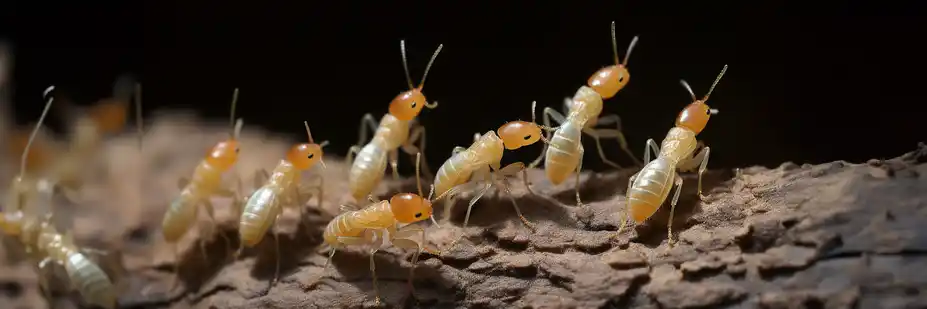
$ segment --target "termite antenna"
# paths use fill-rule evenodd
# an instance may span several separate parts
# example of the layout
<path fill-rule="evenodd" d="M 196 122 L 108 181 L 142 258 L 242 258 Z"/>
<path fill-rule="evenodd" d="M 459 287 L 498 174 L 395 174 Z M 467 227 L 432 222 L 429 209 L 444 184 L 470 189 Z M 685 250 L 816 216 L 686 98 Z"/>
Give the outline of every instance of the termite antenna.
<path fill-rule="evenodd" d="M 542 129 L 546 130 L 547 131 L 554 131 L 557 129 L 556 128 L 543 125 L 537 123 L 536 118 L 536 101 L 533 101 L 531 106 L 532 122 L 534 124 Z M 546 142 L 546 140 L 542 134 L 541 139 Z"/>
<path fill-rule="evenodd" d="M 421 152 L 417 152 L 416 155 L 416 180 L 419 197 L 424 195 L 423 193 L 421 181 L 421 173 L 420 169 L 421 161 Z"/>
<path fill-rule="evenodd" d="M 311 134 L 310 128 L 307 121 L 304 121 L 304 125 L 307 133 L 308 139 L 311 144 L 314 144 L 314 140 Z"/>
<path fill-rule="evenodd" d="M 626 67 L 628 63 L 631 53 L 636 45 L 638 41 L 639 37 L 638 36 L 634 36 L 629 44 L 627 51 L 626 49 L 626 54 L 621 65 Z"/>
<path fill-rule="evenodd" d="M 725 73 L 728 67 L 728 65 L 724 65 L 724 66 L 719 74 L 702 100 L 704 102 L 706 102 L 720 80 Z"/>
<path fill-rule="evenodd" d="M 425 68 L 423 75 L 418 87 L 421 90 L 423 87 L 426 79 L 429 73 L 431 68 L 435 61 L 437 57 L 443 48 L 443 44 L 439 44 L 438 48 L 436 49 Z"/>
<path fill-rule="evenodd" d="M 238 137 L 238 132 L 240 132 L 240 129 L 236 129 L 235 115 L 237 104 L 239 93 L 239 88 L 236 87 L 233 92 L 233 96 L 231 104 L 230 121 L 230 130 L 231 128 L 233 133 L 232 138 L 234 139 Z"/>
<path fill-rule="evenodd" d="M 620 62 L 618 53 L 616 37 L 616 25 L 615 21 L 611 21 L 611 41 L 613 49 L 613 54 L 616 65 L 622 63 Z"/>
<path fill-rule="evenodd" d="M 232 139 L 238 139 L 240 136 L 243 125 L 243 119 L 239 118 L 235 123 L 233 130 L 232 137 Z"/>
<path fill-rule="evenodd" d="M 20 177 L 24 176 L 27 163 L 27 156 L 30 150 L 31 145 L 33 142 L 54 100 L 53 96 L 49 96 L 50 92 L 54 90 L 56 86 L 49 86 L 43 93 L 43 97 L 48 97 L 48 99 L 44 109 L 34 129 L 31 133 L 26 145 L 21 156 Z"/>
<path fill-rule="evenodd" d="M 400 40 L 400 46 L 403 65 L 404 70 L 408 85 L 410 89 L 413 89 L 414 87 L 413 83 L 408 66 L 405 45 L 404 40 Z"/>
<path fill-rule="evenodd" d="M 697 101 L 697 97 L 695 96 L 693 91 L 689 84 L 683 79 L 682 80 L 681 78 L 680 83 L 687 91 L 692 99 L 693 102 Z"/>

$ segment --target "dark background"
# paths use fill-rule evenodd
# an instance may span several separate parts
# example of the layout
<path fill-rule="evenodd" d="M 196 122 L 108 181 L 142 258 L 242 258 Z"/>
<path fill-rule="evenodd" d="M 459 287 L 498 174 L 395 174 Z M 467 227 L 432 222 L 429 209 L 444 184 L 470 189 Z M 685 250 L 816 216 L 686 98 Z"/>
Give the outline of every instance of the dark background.
<path fill-rule="evenodd" d="M 442 104 L 436 110 L 424 110 L 420 118 L 428 128 L 428 152 L 433 169 L 445 159 L 455 145 L 470 145 L 472 133 L 493 130 L 508 120 L 529 119 L 530 101 L 560 109 L 564 97 L 570 96 L 599 68 L 612 63 L 609 23 L 616 20 L 621 55 L 635 34 L 641 39 L 630 60 L 631 83 L 614 98 L 607 100 L 604 114 L 619 113 L 633 150 L 640 158 L 647 138 L 661 139 L 672 125 L 675 115 L 691 100 L 677 81 L 684 77 L 701 96 L 724 64 L 731 66 L 708 103 L 721 110 L 701 136 L 713 149 L 710 167 L 731 167 L 758 164 L 774 166 L 784 161 L 815 163 L 842 159 L 859 162 L 871 158 L 891 158 L 913 149 L 923 138 L 925 56 L 923 24 L 905 8 L 886 9 L 842 4 L 819 9 L 782 2 L 713 5 L 656 2 L 634 5 L 619 1 L 596 3 L 546 1 L 525 5 L 499 3 L 454 7 L 401 3 L 366 2 L 350 7 L 308 2 L 299 6 L 250 1 L 239 5 L 218 1 L 153 2 L 145 3 L 29 2 L 4 4 L 2 34 L 14 43 L 16 62 L 13 79 L 16 124 L 33 122 L 41 110 L 40 92 L 51 83 L 82 105 L 109 94 L 114 77 L 127 71 L 139 74 L 145 89 L 145 115 L 156 109 L 196 109 L 200 115 L 219 121 L 227 120 L 232 87 L 241 87 L 238 114 L 246 118 L 246 125 L 258 125 L 303 139 L 302 120 L 309 120 L 316 137 L 334 142 L 327 150 L 342 156 L 356 139 L 359 120 L 365 112 L 381 117 L 392 97 L 407 88 L 398 47 L 400 39 L 406 39 L 413 80 L 417 80 L 437 44 L 446 44 L 430 75 L 424 93 Z M 589 137 L 585 137 L 588 167 L 603 168 Z M 505 160 L 532 160 L 541 147 L 535 146 Z M 605 150 L 621 163 L 629 162 L 611 140 Z"/>

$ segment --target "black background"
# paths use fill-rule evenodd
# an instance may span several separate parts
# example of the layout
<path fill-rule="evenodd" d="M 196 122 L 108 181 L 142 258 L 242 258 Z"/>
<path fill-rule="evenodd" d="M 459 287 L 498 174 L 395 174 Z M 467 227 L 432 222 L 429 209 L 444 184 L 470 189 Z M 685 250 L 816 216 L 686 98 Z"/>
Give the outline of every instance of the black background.
<path fill-rule="evenodd" d="M 630 60 L 631 84 L 606 103 L 604 114 L 619 113 L 633 151 L 640 157 L 647 138 L 662 139 L 680 109 L 691 101 L 677 80 L 685 78 L 701 96 L 724 64 L 731 66 L 708 103 L 721 110 L 700 136 L 713 148 L 710 167 L 731 167 L 758 164 L 773 166 L 785 161 L 814 163 L 842 159 L 859 162 L 871 158 L 891 158 L 913 149 L 923 139 L 925 50 L 922 46 L 924 25 L 905 8 L 884 9 L 851 4 L 831 5 L 821 9 L 782 2 L 704 5 L 648 1 L 646 5 L 618 1 L 602 2 L 552 1 L 516 3 L 506 1 L 457 7 L 372 1 L 337 7 L 312 1 L 287 3 L 206 1 L 113 3 L 20 1 L 3 5 L 2 34 L 14 44 L 16 60 L 13 79 L 15 120 L 20 125 L 34 121 L 42 107 L 41 91 L 51 83 L 79 103 L 88 104 L 108 94 L 115 76 L 130 71 L 142 76 L 146 116 L 154 109 L 195 109 L 204 117 L 225 122 L 232 88 L 241 87 L 238 113 L 251 125 L 291 134 L 294 141 L 304 139 L 301 122 L 308 119 L 316 137 L 334 142 L 327 150 L 342 156 L 356 139 L 359 120 L 365 112 L 381 117 L 392 97 L 407 88 L 399 52 L 399 39 L 406 39 L 413 80 L 417 80 L 437 44 L 446 44 L 429 77 L 424 93 L 442 104 L 436 110 L 424 110 L 420 118 L 428 128 L 428 154 L 433 167 L 446 159 L 455 145 L 469 146 L 472 133 L 493 130 L 508 120 L 529 119 L 530 101 L 557 108 L 596 70 L 612 62 L 609 23 L 616 20 L 621 55 L 634 34 L 641 39 Z M 505 160 L 532 160 L 541 147 L 535 145 Z M 609 154 L 623 164 L 628 161 L 613 142 L 606 142 Z M 587 150 L 587 167 L 604 167 L 593 152 Z"/>

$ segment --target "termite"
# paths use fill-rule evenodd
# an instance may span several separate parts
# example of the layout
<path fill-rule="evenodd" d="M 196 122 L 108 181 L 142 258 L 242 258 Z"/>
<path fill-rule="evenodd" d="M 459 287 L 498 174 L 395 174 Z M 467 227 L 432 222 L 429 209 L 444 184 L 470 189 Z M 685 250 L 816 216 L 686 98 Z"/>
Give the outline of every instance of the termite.
<path fill-rule="evenodd" d="M 652 216 L 667 198 L 673 185 L 677 187 L 671 203 L 668 225 L 668 243 L 671 247 L 674 243 L 672 235 L 672 224 L 675 207 L 678 201 L 683 180 L 676 171 L 686 172 L 698 168 L 698 195 L 702 199 L 702 177 L 707 168 L 710 148 L 705 147 L 695 155 L 695 151 L 698 147 L 697 135 L 705 128 L 711 115 L 719 113 L 717 109 L 710 108 L 706 103 L 711 93 L 726 71 L 728 66 L 725 65 L 704 97 L 700 101 L 686 82 L 681 79 L 681 83 L 694 101 L 681 111 L 675 122 L 675 127 L 670 130 L 659 148 L 653 139 L 648 139 L 644 151 L 645 165 L 642 170 L 630 177 L 627 193 L 627 219 L 623 220 L 616 235 L 621 233 L 627 222 L 632 219 L 639 224 Z M 651 162 L 649 148 L 656 154 L 656 158 Z"/>
<path fill-rule="evenodd" d="M 124 76 L 115 81 L 112 96 L 98 101 L 87 111 L 77 118 L 68 148 L 55 153 L 47 172 L 49 181 L 70 200 L 76 202 L 81 201 L 80 189 L 84 181 L 84 171 L 88 170 L 87 163 L 94 155 L 99 154 L 100 144 L 104 136 L 119 132 L 126 126 L 128 106 L 132 96 L 132 81 L 130 77 Z"/>
<path fill-rule="evenodd" d="M 601 69 L 589 78 L 586 86 L 580 87 L 571 100 L 567 98 L 564 103 L 565 117 L 554 109 L 547 107 L 543 110 L 544 125 L 549 126 L 551 117 L 560 125 L 551 138 L 549 147 L 533 162 L 528 166 L 535 167 L 544 159 L 546 177 L 554 184 L 560 184 L 569 176 L 574 173 L 576 178 L 576 198 L 578 206 L 582 204 L 579 192 L 579 179 L 583 161 L 584 149 L 581 142 L 582 133 L 594 138 L 598 153 L 603 162 L 617 168 L 621 167 L 605 156 L 600 139 L 605 138 L 613 138 L 617 140 L 622 150 L 630 156 L 636 163 L 641 164 L 629 149 L 621 127 L 621 120 L 617 113 L 599 117 L 603 109 L 603 100 L 612 98 L 628 84 L 630 77 L 627 65 L 629 57 L 638 40 L 637 35 L 633 38 L 627 49 L 623 62 L 619 61 L 616 37 L 615 23 L 611 22 L 611 35 L 615 64 Z M 597 125 L 616 124 L 616 129 L 593 128 Z"/>
<path fill-rule="evenodd" d="M 187 178 L 179 178 L 178 185 L 182 192 L 170 203 L 162 222 L 162 234 L 166 242 L 174 246 L 175 257 L 177 253 L 177 242 L 191 227 L 198 217 L 199 205 L 205 207 L 207 215 L 214 225 L 218 226 L 210 198 L 214 196 L 234 197 L 234 207 L 239 207 L 238 191 L 224 188 L 222 181 L 223 174 L 233 168 L 238 159 L 240 148 L 238 138 L 243 124 L 241 119 L 235 120 L 234 115 L 238 97 L 238 88 L 234 90 L 231 106 L 230 122 L 232 126 L 229 139 L 217 143 L 195 169 L 191 180 Z M 205 243 L 200 242 L 201 253 L 206 257 Z M 179 261 L 174 261 L 175 274 L 179 265 Z M 230 242 L 226 236 L 220 233 L 226 242 L 230 247 Z M 240 213 L 240 209 L 235 209 L 236 213 Z"/>
<path fill-rule="evenodd" d="M 343 212 L 330 221 L 323 233 L 324 243 L 331 247 L 327 260 L 323 267 L 323 272 L 316 281 L 312 282 L 310 286 L 315 285 L 324 275 L 335 253 L 345 246 L 357 246 L 366 245 L 370 247 L 370 266 L 375 296 L 375 301 L 378 306 L 381 302 L 377 280 L 374 256 L 381 248 L 391 244 L 404 249 L 416 249 L 412 261 L 413 266 L 410 270 L 408 284 L 411 291 L 415 266 L 420 253 L 425 250 L 425 230 L 414 223 L 430 219 L 436 224 L 432 215 L 432 203 L 449 194 L 453 194 L 457 190 L 452 190 L 432 200 L 435 189 L 432 185 L 428 198 L 423 198 L 421 187 L 420 167 L 422 154 L 416 154 L 416 177 L 418 185 L 419 194 L 407 193 L 400 193 L 393 196 L 387 201 L 376 201 L 361 210 L 349 205 L 341 205 Z"/>
<path fill-rule="evenodd" d="M 110 279 L 102 269 L 86 255 L 84 251 L 76 246 L 70 232 L 63 235 L 57 232 L 52 223 L 52 217 L 50 209 L 44 219 L 39 219 L 38 214 L 43 211 L 38 208 L 30 207 L 24 209 L 22 203 L 14 203 L 14 208 L 9 211 L 0 213 L 0 230 L 10 236 L 17 237 L 26 250 L 30 257 L 37 261 L 37 267 L 41 273 L 40 285 L 48 292 L 47 277 L 52 265 L 63 266 L 71 283 L 84 298 L 86 302 L 106 308 L 114 308 L 116 304 L 116 290 Z M 30 140 L 25 147 L 21 164 L 21 173 L 14 181 L 14 187 L 11 194 L 15 195 L 21 193 L 16 186 L 23 184 L 22 172 L 25 168 L 27 154 L 31 143 L 38 131 L 53 102 L 50 96 L 33 132 L 30 136 Z M 54 87 L 50 87 L 45 92 L 46 97 Z"/>
<path fill-rule="evenodd" d="M 316 186 L 301 186 L 301 172 L 309 170 L 318 163 L 325 167 L 322 148 L 327 145 L 329 141 L 324 141 L 318 144 L 314 142 L 308 123 L 304 122 L 309 142 L 295 145 L 286 153 L 286 159 L 281 160 L 270 175 L 264 170 L 259 170 L 255 178 L 255 186 L 259 188 L 250 195 L 239 220 L 239 235 L 241 243 L 236 256 L 240 254 L 245 247 L 253 247 L 261 241 L 269 229 L 279 221 L 284 207 L 300 207 L 300 213 L 302 218 L 302 206 L 312 195 L 310 191 L 318 191 L 317 202 L 321 206 L 323 195 L 324 178 L 319 174 L 320 183 Z M 276 262 L 275 275 L 271 285 L 275 285 L 279 277 L 280 266 L 279 245 L 279 238 L 276 231 L 273 232 L 276 251 Z"/>
<path fill-rule="evenodd" d="M 45 182 L 42 177 L 28 173 L 29 160 L 36 158 L 36 153 L 33 153 L 31 148 L 40 130 L 41 125 L 48 113 L 54 99 L 50 94 L 55 88 L 54 86 L 49 86 L 42 95 L 49 98 L 36 126 L 31 132 L 22 149 L 20 167 L 20 173 L 13 180 L 10 185 L 6 200 L 6 204 L 14 210 L 21 210 L 32 205 L 36 197 L 40 194 L 52 194 L 51 188 L 41 185 Z M 44 202 L 34 206 L 44 208 L 36 213 L 45 213 L 51 210 L 49 205 L 44 205 Z"/>
<path fill-rule="evenodd" d="M 463 227 L 467 226 L 472 207 L 489 189 L 495 183 L 496 173 L 503 177 L 526 171 L 524 163 L 516 162 L 501 168 L 501 160 L 505 150 L 512 150 L 531 145 L 541 140 L 546 141 L 541 129 L 551 131 L 555 129 L 536 124 L 535 114 L 536 102 L 532 102 L 532 122 L 518 121 L 509 122 L 501 126 L 496 132 L 488 131 L 481 135 L 477 133 L 474 137 L 474 141 L 469 148 L 455 147 L 450 158 L 439 168 L 434 184 L 436 192 L 441 195 L 453 188 L 468 182 L 471 178 L 485 181 L 485 186 L 470 200 Z M 526 226 L 533 229 L 533 224 L 526 219 L 509 191 L 508 185 L 504 187 L 518 216 Z M 525 179 L 527 187 L 527 178 L 525 174 Z"/>
<path fill-rule="evenodd" d="M 411 155 L 423 152 L 425 148 L 425 127 L 412 123 L 424 107 L 431 109 L 438 107 L 438 102 L 428 103 L 422 91 L 427 76 L 436 58 L 444 46 L 440 44 L 428 62 L 418 87 L 414 86 L 408 69 L 404 39 L 400 43 L 403 65 L 410 90 L 401 93 L 392 100 L 389 106 L 389 113 L 384 115 L 378 124 L 370 113 L 365 114 L 361 120 L 358 143 L 350 148 L 347 157 L 348 162 L 353 162 L 349 174 L 349 186 L 352 195 L 356 201 L 362 201 L 379 183 L 384 175 L 387 164 L 387 155 L 392 169 L 393 177 L 398 179 L 398 148 Z M 366 139 L 367 129 L 375 132 L 371 141 L 361 148 Z M 426 163 L 424 167 L 426 174 L 430 172 Z M 419 146 L 414 145 L 419 140 Z"/>

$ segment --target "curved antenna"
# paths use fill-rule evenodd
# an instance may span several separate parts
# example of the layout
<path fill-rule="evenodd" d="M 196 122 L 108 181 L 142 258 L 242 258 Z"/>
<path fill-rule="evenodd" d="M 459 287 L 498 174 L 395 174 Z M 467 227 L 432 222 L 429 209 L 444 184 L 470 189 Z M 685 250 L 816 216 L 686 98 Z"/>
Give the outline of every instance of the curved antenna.
<path fill-rule="evenodd" d="M 558 128 L 554 127 L 551 127 L 543 125 L 537 123 L 536 118 L 536 101 L 532 101 L 531 109 L 532 119 L 532 123 L 543 129 L 547 131 L 554 131 Z M 546 143 L 548 141 L 542 134 L 541 136 L 541 140 Z"/>
<path fill-rule="evenodd" d="M 623 66 L 627 66 L 628 62 L 630 56 L 632 51 L 637 44 L 639 38 L 638 36 L 634 36 L 627 49 L 625 57 L 621 65 Z"/>
<path fill-rule="evenodd" d="M 236 87 L 233 92 L 233 96 L 231 104 L 230 121 L 230 130 L 231 128 L 233 133 L 232 137 L 233 139 L 237 137 L 240 129 L 236 129 L 235 117 L 235 113 L 239 94 L 239 88 Z"/>
<path fill-rule="evenodd" d="M 40 117 L 36 126 L 31 133 L 26 145 L 21 156 L 20 175 L 18 176 L 22 177 L 25 173 L 26 166 L 27 162 L 27 154 L 29 153 L 31 145 L 37 135 L 42 123 L 48 112 L 55 98 L 48 94 L 55 89 L 55 86 L 49 86 L 43 93 L 43 97 L 48 97 L 48 99 L 44 109 Z"/>
<path fill-rule="evenodd" d="M 702 100 L 703 102 L 707 101 L 710 95 L 713 91 L 720 80 L 725 73 L 728 67 L 729 66 L 725 64 L 722 70 L 719 74 Z"/>
<path fill-rule="evenodd" d="M 681 78 L 680 83 L 687 91 L 692 99 L 693 102 L 698 100 L 689 84 L 683 79 L 682 80 Z"/>
<path fill-rule="evenodd" d="M 425 81 L 436 58 L 439 54 L 443 48 L 443 44 L 439 44 L 438 48 L 435 51 L 427 64 L 421 80 L 419 84 L 418 89 L 422 89 L 424 85 Z"/>
<path fill-rule="evenodd" d="M 400 46 L 403 65 L 408 85 L 410 89 L 413 89 L 414 87 L 411 77 L 407 62 L 407 59 L 405 45 L 404 40 L 400 40 Z"/>
<path fill-rule="evenodd" d="M 240 118 L 235 122 L 235 125 L 233 129 L 232 139 L 237 139 L 240 135 L 242 128 L 243 124 L 243 120 L 244 119 Z"/>
<path fill-rule="evenodd" d="M 307 121 L 304 121 L 304 125 L 306 130 L 309 141 L 312 144 L 314 144 L 314 140 L 311 134 L 311 132 Z"/>

